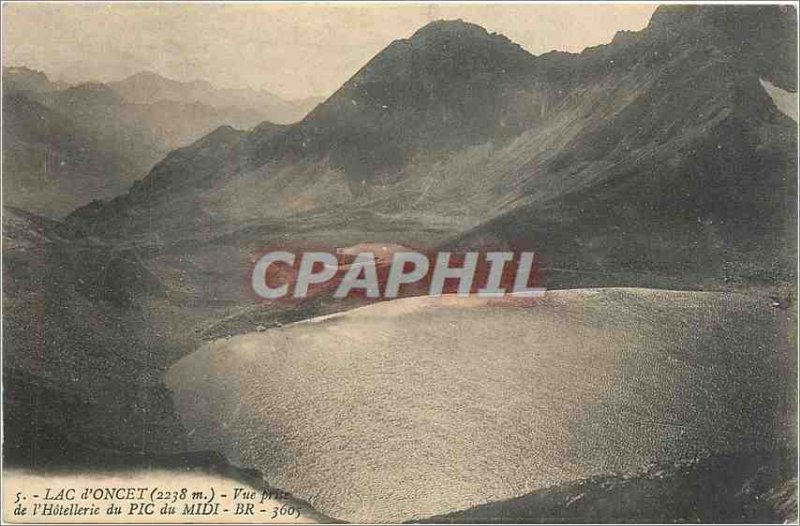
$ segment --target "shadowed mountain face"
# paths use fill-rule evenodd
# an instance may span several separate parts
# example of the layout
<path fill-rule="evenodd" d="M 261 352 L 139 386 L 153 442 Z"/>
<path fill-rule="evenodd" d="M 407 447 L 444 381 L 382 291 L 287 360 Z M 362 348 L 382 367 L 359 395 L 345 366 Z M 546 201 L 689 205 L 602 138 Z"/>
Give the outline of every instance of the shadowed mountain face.
<path fill-rule="evenodd" d="M 665 38 L 679 33 L 690 39 L 687 43 L 715 43 L 742 63 L 744 67 L 751 69 L 761 76 L 787 90 L 797 91 L 796 61 L 797 57 L 796 32 L 797 13 L 790 5 L 771 8 L 748 6 L 669 6 L 658 9 L 650 24 L 651 31 Z"/>
<path fill-rule="evenodd" d="M 58 237 L 58 223 L 14 208 L 3 207 L 3 398 L 5 434 L 3 453 L 6 464 L 20 464 L 31 467 L 93 462 L 140 455 L 144 451 L 172 452 L 181 445 L 181 429 L 171 410 L 169 399 L 158 373 L 170 359 L 168 349 L 158 341 L 145 309 L 151 300 L 164 294 L 163 288 L 134 252 L 71 242 Z"/>
<path fill-rule="evenodd" d="M 533 179 L 517 207 L 473 229 L 456 242 L 467 246 L 479 239 L 500 239 L 536 247 L 550 266 L 610 272 L 638 270 L 660 274 L 715 275 L 725 281 L 762 281 L 789 280 L 794 266 L 796 171 L 796 135 L 794 123 L 778 111 L 758 80 L 760 75 L 778 80 L 786 68 L 782 55 L 771 61 L 765 56 L 755 69 L 749 57 L 757 52 L 742 44 L 755 35 L 740 35 L 732 45 L 729 34 L 716 26 L 723 22 L 748 27 L 725 10 L 721 21 L 702 10 L 684 33 L 675 34 L 685 13 L 681 9 L 669 16 L 658 12 L 650 26 L 654 36 L 648 55 L 667 53 L 675 57 L 641 76 L 650 84 L 625 104 L 576 135 L 546 166 L 560 182 L 571 181 L 573 186 L 555 199 L 541 196 L 540 180 Z M 609 64 L 626 64 L 629 59 L 630 49 L 603 56 Z M 716 30 L 697 45 L 703 23 Z M 577 281 L 574 275 L 556 275 L 553 284 Z"/>

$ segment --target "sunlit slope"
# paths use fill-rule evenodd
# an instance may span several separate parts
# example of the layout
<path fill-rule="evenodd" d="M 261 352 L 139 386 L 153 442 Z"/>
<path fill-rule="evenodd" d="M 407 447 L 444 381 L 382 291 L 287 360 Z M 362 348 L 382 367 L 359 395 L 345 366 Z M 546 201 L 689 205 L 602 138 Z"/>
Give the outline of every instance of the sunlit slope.
<path fill-rule="evenodd" d="M 308 500 L 320 511 L 348 521 L 401 521 L 441 514 L 528 493 L 540 487 L 610 473 L 634 474 L 656 464 L 693 460 L 715 454 L 778 448 L 793 442 L 794 358 L 791 315 L 765 297 L 636 289 L 599 289 L 551 292 L 539 300 L 496 301 L 454 298 L 413 298 L 378 304 L 322 319 L 214 342 L 174 364 L 166 376 L 193 447 L 221 451 L 234 463 L 262 470 L 269 482 Z"/>

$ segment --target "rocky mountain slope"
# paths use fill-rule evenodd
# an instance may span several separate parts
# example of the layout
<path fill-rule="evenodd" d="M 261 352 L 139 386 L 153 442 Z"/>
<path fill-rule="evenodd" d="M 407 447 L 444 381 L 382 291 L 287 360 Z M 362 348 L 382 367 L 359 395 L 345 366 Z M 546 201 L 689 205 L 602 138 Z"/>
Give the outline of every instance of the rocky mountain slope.
<path fill-rule="evenodd" d="M 635 273 L 688 276 L 687 283 L 789 279 L 794 255 L 785 242 L 794 236 L 795 124 L 778 110 L 761 84 L 761 78 L 794 91 L 794 11 L 788 7 L 660 7 L 646 30 L 618 34 L 612 43 L 575 54 L 552 52 L 536 58 L 501 36 L 460 21 L 431 23 L 407 40 L 395 41 L 297 125 L 261 127 L 219 146 L 212 160 L 194 144 L 159 164 L 132 192 L 109 203 L 78 211 L 69 221 L 76 229 L 115 239 L 158 234 L 161 239 L 211 239 L 241 233 L 244 243 L 262 225 L 279 219 L 291 229 L 302 223 L 322 225 L 329 231 L 364 228 L 366 237 L 392 236 L 367 222 L 352 224 L 361 215 L 420 223 L 403 237 L 419 243 L 468 245 L 488 240 L 536 248 L 552 267 L 597 272 L 619 270 L 629 278 Z M 213 219 L 199 234 L 196 210 Z M 212 142 L 231 133 L 220 130 L 207 138 Z M 227 158 L 225 170 L 213 168 Z"/>
<path fill-rule="evenodd" d="M 58 235 L 56 222 L 10 207 L 3 208 L 3 383 L 5 436 L 2 450 L 6 464 L 34 467 L 114 462 L 157 452 L 163 453 L 180 451 L 183 431 L 175 418 L 167 393 L 161 382 L 160 372 L 175 357 L 154 332 L 147 310 L 150 299 L 164 295 L 163 287 L 134 253 L 67 241 Z"/>

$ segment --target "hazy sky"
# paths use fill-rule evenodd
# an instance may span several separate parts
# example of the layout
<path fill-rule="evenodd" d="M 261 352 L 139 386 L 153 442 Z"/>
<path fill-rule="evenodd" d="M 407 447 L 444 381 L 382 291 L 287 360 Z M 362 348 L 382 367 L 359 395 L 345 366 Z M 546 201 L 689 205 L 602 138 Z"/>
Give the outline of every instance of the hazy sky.
<path fill-rule="evenodd" d="M 476 4 L 226 4 L 128 3 L 124 4 L 7 3 L 3 7 L 3 57 L 5 65 L 23 65 L 46 72 L 53 79 L 71 82 L 116 80 L 146 69 L 177 80 L 206 79 L 216 86 L 262 88 L 290 98 L 330 94 L 392 40 L 407 37 L 430 20 L 459 18 L 482 25 L 491 32 L 502 33 L 536 55 L 553 49 L 574 51 L 610 41 L 617 30 L 644 28 L 656 6 L 651 4 L 610 5 Z"/>

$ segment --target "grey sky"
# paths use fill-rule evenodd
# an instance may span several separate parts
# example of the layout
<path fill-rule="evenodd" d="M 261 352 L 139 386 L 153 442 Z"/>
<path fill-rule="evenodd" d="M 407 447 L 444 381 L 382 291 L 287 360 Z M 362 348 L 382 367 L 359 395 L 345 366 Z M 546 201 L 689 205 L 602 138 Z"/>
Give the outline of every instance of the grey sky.
<path fill-rule="evenodd" d="M 482 5 L 476 4 L 265 4 L 89 3 L 9 3 L 3 5 L 3 56 L 5 65 L 23 65 L 45 71 L 51 78 L 71 82 L 116 80 L 146 69 L 177 80 L 206 79 L 216 86 L 262 88 L 286 97 L 327 96 L 392 40 L 407 37 L 430 20 L 462 18 L 503 34 L 536 55 L 553 49 L 573 51 L 608 42 L 619 29 L 643 29 L 656 6 L 652 4 L 581 5 L 521 4 Z"/>

